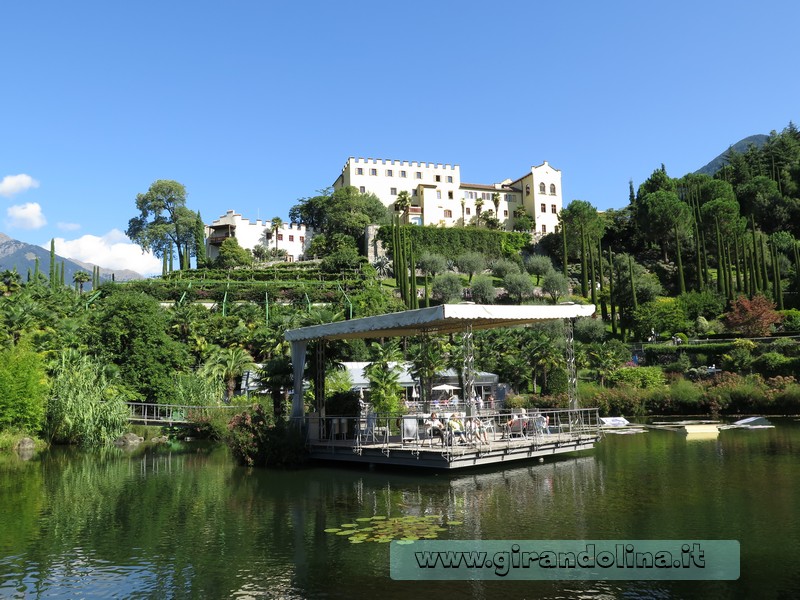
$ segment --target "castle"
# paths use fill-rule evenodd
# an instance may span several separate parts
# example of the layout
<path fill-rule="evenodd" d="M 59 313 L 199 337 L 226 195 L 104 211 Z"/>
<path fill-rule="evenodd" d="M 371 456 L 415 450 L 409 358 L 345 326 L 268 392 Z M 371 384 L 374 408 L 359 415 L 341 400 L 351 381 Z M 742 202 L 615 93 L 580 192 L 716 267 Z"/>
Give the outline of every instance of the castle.
<path fill-rule="evenodd" d="M 411 202 L 404 216 L 409 224 L 449 227 L 468 224 L 489 211 L 506 231 L 513 228 L 515 211 L 521 209 L 535 220 L 532 234 L 539 236 L 556 231 L 562 206 L 561 171 L 552 167 L 547 161 L 533 167 L 521 177 L 492 184 L 462 183 L 459 165 L 350 157 L 333 185 L 334 190 L 349 186 L 355 187 L 362 193 L 374 193 L 387 208 L 394 210 L 399 193 L 407 191 Z M 207 257 L 212 260 L 218 256 L 219 247 L 226 238 L 235 237 L 241 247 L 252 250 L 259 245 L 285 251 L 287 260 L 296 262 L 304 257 L 314 233 L 302 224 L 284 223 L 274 232 L 271 221 L 249 221 L 231 209 L 206 228 Z"/>
<path fill-rule="evenodd" d="M 459 165 L 350 157 L 333 185 L 334 189 L 353 185 L 362 193 L 373 192 L 388 208 L 392 208 L 402 190 L 409 193 L 411 201 L 407 217 L 410 224 L 449 226 L 467 223 L 485 211 L 491 211 L 505 229 L 512 230 L 514 211 L 520 207 L 535 220 L 535 233 L 539 235 L 555 232 L 562 207 L 561 171 L 551 167 L 547 161 L 538 166 L 533 166 L 521 177 L 487 185 L 462 182 Z M 496 209 L 494 202 L 499 199 Z"/>

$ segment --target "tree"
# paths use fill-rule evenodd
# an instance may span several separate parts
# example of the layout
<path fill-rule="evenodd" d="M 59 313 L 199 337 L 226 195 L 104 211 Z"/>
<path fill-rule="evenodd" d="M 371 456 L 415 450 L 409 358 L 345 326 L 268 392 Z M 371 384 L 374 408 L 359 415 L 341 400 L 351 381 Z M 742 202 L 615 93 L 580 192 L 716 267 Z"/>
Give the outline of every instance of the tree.
<path fill-rule="evenodd" d="M 480 304 L 493 304 L 496 294 L 496 290 L 490 277 L 482 275 L 479 275 L 474 278 L 471 283 L 471 292 L 472 300 Z"/>
<path fill-rule="evenodd" d="M 177 250 L 179 265 L 183 268 L 188 262 L 188 257 L 196 252 L 195 245 L 195 233 L 197 214 L 186 208 L 186 190 L 182 184 L 171 180 L 156 180 L 145 194 L 138 194 L 136 198 L 136 207 L 140 212 L 139 216 L 131 218 L 125 234 L 144 251 L 151 250 L 155 256 L 160 257 L 172 252 L 173 244 Z"/>
<path fill-rule="evenodd" d="M 279 242 L 278 234 L 283 224 L 282 218 L 278 217 L 271 218 L 270 227 L 275 244 L 275 250 L 278 251 L 278 240 Z"/>
<path fill-rule="evenodd" d="M 540 255 L 530 255 L 525 258 L 524 263 L 526 271 L 531 275 L 536 275 L 536 285 L 540 284 L 541 277 L 554 270 L 552 261 L 548 256 Z"/>
<path fill-rule="evenodd" d="M 73 274 L 73 282 L 79 286 L 79 293 L 83 293 L 84 284 L 91 279 L 89 274 L 84 271 L 78 271 Z"/>
<path fill-rule="evenodd" d="M 503 279 L 503 286 L 506 290 L 508 294 L 516 300 L 518 304 L 522 303 L 523 299 L 532 295 L 534 291 L 534 286 L 530 276 L 527 273 L 511 272 Z"/>
<path fill-rule="evenodd" d="M 220 379 L 226 384 L 226 403 L 230 403 L 235 391 L 237 378 L 241 377 L 245 371 L 254 370 L 256 366 L 251 355 L 241 347 L 235 346 L 226 348 L 217 348 L 212 352 L 201 370 L 204 376 Z"/>
<path fill-rule="evenodd" d="M 456 257 L 455 263 L 460 273 L 467 274 L 469 283 L 471 283 L 473 277 L 476 273 L 480 273 L 486 269 L 486 261 L 484 255 L 479 252 L 467 252 Z"/>
<path fill-rule="evenodd" d="M 370 193 L 360 193 L 357 187 L 349 186 L 338 189 L 331 193 L 330 189 L 323 190 L 321 195 L 311 198 L 303 199 L 289 211 L 290 218 L 327 235 L 338 233 L 345 234 L 356 240 L 361 239 L 368 224 L 386 224 L 390 221 L 389 212 L 377 196 Z"/>
<path fill-rule="evenodd" d="M 440 273 L 444 272 L 447 268 L 447 262 L 444 256 L 439 254 L 426 252 L 421 255 L 417 262 L 417 268 L 433 277 Z"/>
<path fill-rule="evenodd" d="M 454 273 L 446 273 L 433 278 L 432 291 L 434 297 L 445 303 L 456 301 L 460 301 L 462 297 L 463 289 L 460 277 Z"/>
<path fill-rule="evenodd" d="M 252 255 L 248 250 L 241 247 L 235 237 L 229 237 L 224 240 L 220 246 L 216 263 L 219 268 L 230 269 L 239 266 L 247 266 L 252 264 Z"/>
<path fill-rule="evenodd" d="M 731 309 L 725 316 L 725 321 L 730 330 L 742 332 L 745 336 L 769 336 L 772 325 L 782 322 L 782 316 L 776 311 L 774 302 L 759 294 L 750 299 L 744 296 L 737 297 L 731 305 Z"/>
<path fill-rule="evenodd" d="M 399 193 L 396 201 L 395 202 L 395 209 L 400 215 L 402 224 L 408 224 L 408 212 L 411 205 L 411 198 L 408 191 L 404 190 Z"/>
<path fill-rule="evenodd" d="M 396 339 L 387 344 L 372 343 L 370 349 L 372 356 L 372 360 L 364 369 L 364 374 L 370 382 L 370 402 L 375 412 L 386 414 L 394 414 L 400 411 L 400 400 L 402 389 L 399 383 L 400 368 L 399 363 L 403 359 Z"/>
<path fill-rule="evenodd" d="M 205 225 L 200 214 L 199 210 L 196 214 L 195 226 L 193 231 L 194 239 L 194 243 L 196 250 L 196 263 L 198 268 L 206 266 L 207 257 L 205 243 Z"/>
<path fill-rule="evenodd" d="M 560 297 L 566 295 L 568 292 L 568 279 L 561 273 L 556 271 L 552 271 L 544 276 L 542 283 L 542 291 L 551 298 L 553 304 L 557 303 Z"/>
<path fill-rule="evenodd" d="M 119 290 L 95 303 L 95 310 L 90 312 L 87 340 L 88 347 L 95 350 L 102 362 L 116 364 L 119 369 L 119 376 L 139 399 L 151 402 L 171 403 L 174 391 L 174 374 L 189 364 L 189 358 L 184 346 L 167 336 L 167 315 L 155 299 L 140 292 Z"/>

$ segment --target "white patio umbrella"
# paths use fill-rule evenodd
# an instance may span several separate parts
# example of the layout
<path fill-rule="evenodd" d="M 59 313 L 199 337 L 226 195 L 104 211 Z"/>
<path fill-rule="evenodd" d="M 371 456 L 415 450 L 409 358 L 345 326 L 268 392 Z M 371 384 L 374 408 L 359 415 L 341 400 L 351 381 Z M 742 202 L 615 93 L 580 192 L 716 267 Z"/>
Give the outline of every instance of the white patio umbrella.
<path fill-rule="evenodd" d="M 452 391 L 456 389 L 460 389 L 459 386 L 455 386 L 447 384 L 440 384 L 442 385 L 435 386 L 431 388 L 432 390 L 441 391 L 448 391 L 448 392 Z"/>

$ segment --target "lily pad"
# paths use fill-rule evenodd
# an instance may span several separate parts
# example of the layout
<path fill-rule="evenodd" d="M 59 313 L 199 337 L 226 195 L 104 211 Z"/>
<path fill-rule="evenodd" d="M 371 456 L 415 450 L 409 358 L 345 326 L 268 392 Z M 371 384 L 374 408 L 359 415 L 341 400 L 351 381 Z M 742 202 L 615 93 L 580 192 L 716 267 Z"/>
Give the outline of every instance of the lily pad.
<path fill-rule="evenodd" d="M 325 529 L 324 532 L 329 533 L 335 533 L 341 531 L 341 529 L 339 528 L 327 528 L 329 529 Z"/>

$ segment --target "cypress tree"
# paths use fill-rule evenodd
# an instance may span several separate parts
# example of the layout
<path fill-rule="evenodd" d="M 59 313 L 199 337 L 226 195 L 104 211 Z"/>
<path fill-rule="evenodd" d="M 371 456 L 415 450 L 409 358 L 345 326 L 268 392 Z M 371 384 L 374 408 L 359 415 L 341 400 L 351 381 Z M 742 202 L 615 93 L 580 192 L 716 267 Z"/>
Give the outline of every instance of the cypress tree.
<path fill-rule="evenodd" d="M 762 262 L 762 266 L 764 277 L 764 286 L 763 291 L 767 291 L 771 284 L 769 276 L 766 253 L 767 253 L 766 245 L 766 241 L 762 238 L 760 251 L 761 255 Z"/>
<path fill-rule="evenodd" d="M 629 262 L 629 273 L 630 277 L 631 289 L 633 304 L 633 309 L 634 311 L 638 309 L 638 303 L 637 299 L 635 283 L 634 279 L 633 260 L 631 255 L 628 256 Z"/>
<path fill-rule="evenodd" d="M 736 266 L 736 289 L 738 293 L 742 293 L 743 289 L 741 266 L 739 248 L 739 238 L 738 234 L 735 234 L 734 239 L 735 260 Z"/>
<path fill-rule="evenodd" d="M 680 294 L 684 294 L 686 290 L 683 266 L 681 254 L 679 230 L 676 222 L 675 226 L 676 244 L 676 254 L 677 260 L 678 278 L 679 290 Z"/>
<path fill-rule="evenodd" d="M 716 253 L 717 263 L 717 290 L 720 295 L 727 296 L 724 280 L 722 262 L 723 264 L 722 253 L 722 246 L 719 225 L 718 219 L 715 218 L 716 247 L 717 251 Z"/>
<path fill-rule="evenodd" d="M 51 238 L 50 253 L 49 277 L 49 281 L 51 289 L 55 289 L 57 286 L 57 267 L 55 259 L 55 243 L 54 238 Z"/>
<path fill-rule="evenodd" d="M 588 264 L 586 248 L 587 248 L 585 232 L 583 223 L 580 224 L 581 248 L 581 270 L 582 274 L 581 285 L 581 294 L 584 298 L 588 298 Z"/>
<path fill-rule="evenodd" d="M 34 267 L 33 280 L 36 285 L 38 285 L 39 281 L 40 269 L 39 257 L 35 257 Z"/>
<path fill-rule="evenodd" d="M 614 272 L 613 253 L 611 248 L 609 247 L 608 251 L 609 259 L 609 299 L 611 315 L 612 330 L 612 334 L 616 336 L 617 335 L 616 312 L 614 300 Z"/>
<path fill-rule="evenodd" d="M 64 287 L 65 283 L 65 263 L 63 260 L 60 264 L 60 286 Z"/>
<path fill-rule="evenodd" d="M 605 294 L 602 293 L 605 285 L 604 280 L 604 268 L 602 248 L 602 240 L 598 239 L 598 259 L 599 281 L 601 293 L 601 317 L 604 322 L 608 320 L 608 309 L 606 301 Z"/>
<path fill-rule="evenodd" d="M 591 298 L 592 302 L 596 307 L 597 301 L 597 296 L 596 291 L 597 287 L 596 280 L 596 272 L 595 267 L 594 254 L 592 245 L 589 245 L 588 249 L 589 251 L 589 259 L 591 271 L 590 275 L 591 277 Z"/>
<path fill-rule="evenodd" d="M 205 242 L 205 226 L 201 217 L 200 210 L 197 214 L 194 231 L 194 239 L 196 250 L 196 266 L 199 268 L 205 266 L 207 260 L 207 256 Z"/>
<path fill-rule="evenodd" d="M 566 223 L 563 219 L 561 224 L 562 234 L 563 261 L 563 273 L 566 280 L 569 281 L 568 268 L 567 241 Z"/>
<path fill-rule="evenodd" d="M 765 289 L 765 284 L 762 272 L 761 271 L 761 265 L 758 248 L 758 244 L 753 216 L 751 214 L 751 226 L 753 245 L 753 249 L 754 257 L 753 255 L 754 266 L 756 267 L 755 274 L 755 287 L 756 293 Z"/>

